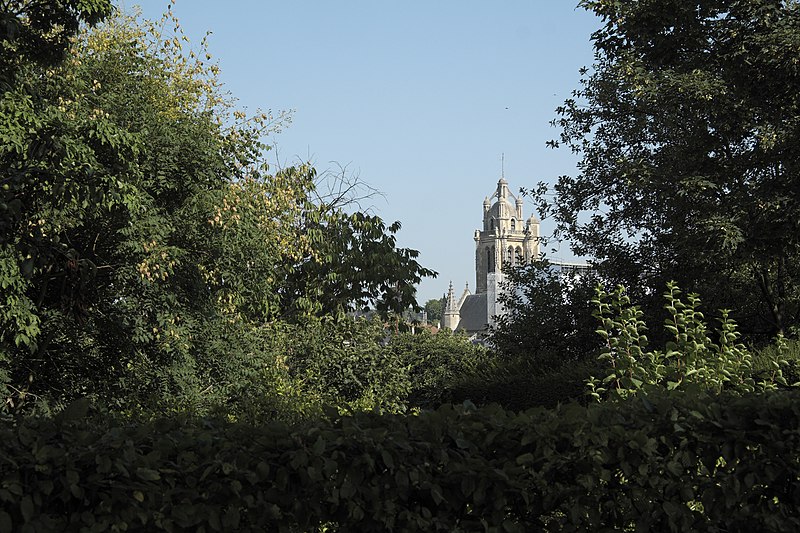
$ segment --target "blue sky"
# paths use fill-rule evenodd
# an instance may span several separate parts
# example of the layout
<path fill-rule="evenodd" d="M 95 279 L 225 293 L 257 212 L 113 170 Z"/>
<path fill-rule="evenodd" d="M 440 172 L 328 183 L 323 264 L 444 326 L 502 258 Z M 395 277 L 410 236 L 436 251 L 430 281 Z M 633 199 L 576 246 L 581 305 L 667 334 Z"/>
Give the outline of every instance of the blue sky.
<path fill-rule="evenodd" d="M 339 1 L 179 0 L 173 8 L 189 38 L 196 44 L 210 30 L 210 51 L 219 64 L 226 89 L 247 109 L 293 110 L 292 125 L 269 140 L 283 164 L 310 159 L 319 170 L 344 166 L 384 194 L 368 203 L 388 223 L 400 219 L 399 245 L 420 250 L 420 263 L 439 272 L 439 278 L 422 282 L 417 296 L 421 303 L 444 294 L 451 279 L 459 291 L 467 281 L 474 288 L 474 231 L 481 223 L 483 197 L 492 193 L 501 174 L 501 154 L 505 154 L 505 176 L 513 191 L 575 171 L 576 158 L 565 149 L 551 150 L 544 144 L 560 133 L 549 125 L 557 107 L 578 87 L 579 69 L 593 62 L 590 34 L 599 27 L 599 20 L 576 6 L 577 0 L 420 1 Z M 158 18 L 167 6 L 168 0 L 124 1 L 123 8 L 139 4 L 148 18 Z M 550 258 L 573 259 L 565 243 Z M 548 221 L 543 221 L 543 234 L 552 230 Z"/>

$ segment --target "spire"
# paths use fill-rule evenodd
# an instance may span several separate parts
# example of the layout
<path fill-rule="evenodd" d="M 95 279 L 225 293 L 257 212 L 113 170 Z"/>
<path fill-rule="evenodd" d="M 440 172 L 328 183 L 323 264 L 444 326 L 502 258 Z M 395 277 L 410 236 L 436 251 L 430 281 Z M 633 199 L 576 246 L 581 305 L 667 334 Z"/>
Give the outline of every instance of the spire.
<path fill-rule="evenodd" d="M 458 303 L 459 307 L 459 309 L 467 297 L 471 294 L 469 290 L 469 286 L 468 282 L 467 282 L 464 290 L 460 298 Z"/>
<path fill-rule="evenodd" d="M 504 173 L 504 153 L 501 153 L 501 179 L 505 180 Z"/>
<path fill-rule="evenodd" d="M 447 301 L 443 315 L 442 325 L 444 328 L 448 328 L 453 331 L 456 329 L 460 320 L 460 309 L 457 307 L 460 302 L 456 302 L 452 281 L 450 281 L 447 297 Z"/>
<path fill-rule="evenodd" d="M 452 281 L 450 281 L 447 295 L 446 308 L 447 311 L 453 311 L 457 310 L 455 306 L 456 305 L 454 291 Z"/>
<path fill-rule="evenodd" d="M 496 191 L 495 196 L 499 199 L 497 200 L 502 200 L 506 199 L 509 195 L 508 186 L 508 182 L 502 177 L 498 182 Z"/>

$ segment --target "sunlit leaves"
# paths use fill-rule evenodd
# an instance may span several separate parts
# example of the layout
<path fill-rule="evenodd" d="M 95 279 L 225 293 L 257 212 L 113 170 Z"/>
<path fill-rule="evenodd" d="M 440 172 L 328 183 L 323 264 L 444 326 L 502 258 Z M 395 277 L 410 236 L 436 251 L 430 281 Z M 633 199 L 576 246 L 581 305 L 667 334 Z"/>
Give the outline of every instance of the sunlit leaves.
<path fill-rule="evenodd" d="M 775 364 L 775 372 L 765 377 L 755 377 L 751 352 L 739 341 L 740 335 L 727 310 L 721 311 L 720 325 L 716 332 L 709 331 L 705 317 L 699 309 L 701 299 L 695 294 L 687 294 L 683 300 L 677 284 L 670 282 L 664 295 L 667 317 L 664 326 L 668 339 L 662 350 L 650 350 L 642 311 L 632 304 L 624 288 L 619 286 L 610 294 L 598 287 L 592 303 L 596 306 L 594 314 L 601 326 L 596 332 L 603 340 L 604 346 L 598 358 L 605 368 L 605 375 L 600 378 L 591 378 L 588 383 L 590 395 L 596 399 L 607 398 L 627 398 L 653 387 L 671 390 L 696 387 L 716 393 L 728 390 L 744 393 L 776 389 L 780 385 L 787 385 L 779 365 Z M 786 346 L 780 338 L 777 344 L 779 361 Z"/>

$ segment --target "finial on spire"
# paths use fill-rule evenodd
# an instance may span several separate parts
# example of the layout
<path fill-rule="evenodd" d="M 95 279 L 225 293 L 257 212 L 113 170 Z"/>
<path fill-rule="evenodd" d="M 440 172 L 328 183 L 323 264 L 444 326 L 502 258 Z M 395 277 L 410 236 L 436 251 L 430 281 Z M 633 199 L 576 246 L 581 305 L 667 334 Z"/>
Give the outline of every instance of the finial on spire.
<path fill-rule="evenodd" d="M 504 179 L 504 153 L 501 153 L 501 179 Z"/>

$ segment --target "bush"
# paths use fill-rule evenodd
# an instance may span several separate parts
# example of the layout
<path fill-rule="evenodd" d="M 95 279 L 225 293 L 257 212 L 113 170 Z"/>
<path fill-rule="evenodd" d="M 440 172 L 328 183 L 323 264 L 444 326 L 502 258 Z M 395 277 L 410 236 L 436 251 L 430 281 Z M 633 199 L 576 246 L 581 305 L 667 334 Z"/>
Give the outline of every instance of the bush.
<path fill-rule="evenodd" d="M 344 410 L 387 410 L 393 412 L 403 412 L 406 408 L 406 401 L 410 388 L 408 369 L 402 357 L 383 346 L 385 334 L 381 321 L 346 317 L 338 320 L 328 318 L 308 320 L 298 325 L 284 325 L 281 341 L 286 368 L 302 391 L 319 399 L 319 403 L 336 406 Z"/>
<path fill-rule="evenodd" d="M 721 310 L 720 326 L 716 332 L 710 332 L 703 313 L 699 311 L 700 299 L 696 294 L 688 294 L 685 302 L 680 296 L 681 292 L 674 282 L 669 282 L 664 296 L 668 315 L 664 327 L 671 339 L 667 341 L 663 350 L 648 350 L 647 326 L 642 319 L 643 313 L 637 306 L 632 306 L 624 288 L 620 285 L 613 293 L 607 293 L 600 287 L 596 288 L 595 315 L 601 325 L 597 332 L 602 337 L 605 345 L 598 359 L 605 365 L 604 375 L 599 379 L 591 378 L 587 383 L 591 395 L 598 400 L 605 397 L 625 398 L 651 386 L 672 390 L 688 386 L 719 392 L 723 390 L 734 390 L 741 393 L 774 389 L 778 385 L 787 385 L 781 371 L 782 361 L 772 360 L 770 373 L 758 375 L 753 369 L 752 355 L 742 343 L 734 321 L 728 318 L 728 311 Z M 785 343 L 780 337 L 777 343 L 781 352 Z"/>
<path fill-rule="evenodd" d="M 783 391 L 740 397 L 675 392 L 636 397 L 623 401 L 515 413 L 497 408 L 445 407 L 410 417 L 364 413 L 297 426 L 278 423 L 256 426 L 205 419 L 172 418 L 141 423 L 85 417 L 86 404 L 74 404 L 58 418 L 9 421 L 0 427 L 0 529 L 4 531 L 124 530 L 131 531 L 541 531 L 796 531 L 800 526 L 800 391 Z"/>
<path fill-rule="evenodd" d="M 484 347 L 470 343 L 463 335 L 455 334 L 446 328 L 434 335 L 424 329 L 420 334 L 401 333 L 393 336 L 387 347 L 387 357 L 393 360 L 399 358 L 408 369 L 410 381 L 410 389 L 408 399 L 409 406 L 427 408 L 435 408 L 445 402 L 451 401 L 450 390 L 460 379 L 474 371 L 489 358 L 489 353 Z"/>
<path fill-rule="evenodd" d="M 582 402 L 587 399 L 585 381 L 599 369 L 598 363 L 590 360 L 584 360 L 556 367 L 544 372 L 539 368 L 539 364 L 526 359 L 519 359 L 508 361 L 501 359 L 482 365 L 478 371 L 466 376 L 454 385 L 451 394 L 452 401 L 456 402 L 471 401 L 477 405 L 499 404 L 505 409 L 522 410 L 534 407 L 552 407 L 572 401 Z"/>
<path fill-rule="evenodd" d="M 338 320 L 312 318 L 299 323 L 276 321 L 251 329 L 237 328 L 235 324 L 213 330 L 218 334 L 205 341 L 211 347 L 210 354 L 201 353 L 194 355 L 194 368 L 178 385 L 166 384 L 157 366 L 137 368 L 133 374 L 140 383 L 150 377 L 151 398 L 145 403 L 131 404 L 92 398 L 109 410 L 146 416 L 164 412 L 185 413 L 195 416 L 220 416 L 243 422 L 259 423 L 272 420 L 297 421 L 318 417 L 329 404 L 344 411 L 376 409 L 397 412 L 405 411 L 410 385 L 406 363 L 383 346 L 384 332 L 381 322 L 344 317 Z"/>

